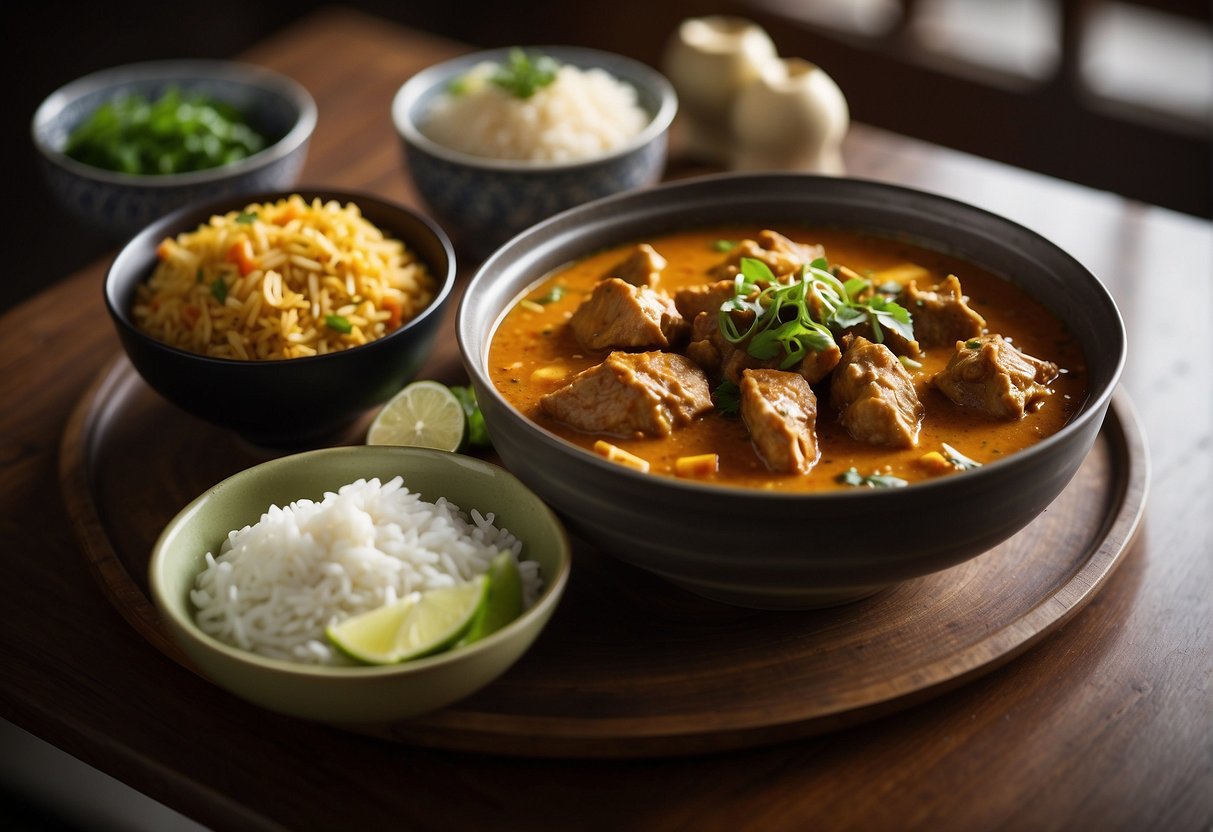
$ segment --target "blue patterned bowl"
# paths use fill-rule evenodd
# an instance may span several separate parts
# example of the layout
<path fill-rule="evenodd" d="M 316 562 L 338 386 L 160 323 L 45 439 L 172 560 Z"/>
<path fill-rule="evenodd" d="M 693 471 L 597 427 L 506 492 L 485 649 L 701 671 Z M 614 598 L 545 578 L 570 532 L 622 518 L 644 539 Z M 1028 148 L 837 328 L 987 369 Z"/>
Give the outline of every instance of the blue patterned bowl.
<path fill-rule="evenodd" d="M 301 84 L 262 67 L 222 61 L 182 60 L 141 63 L 111 68 L 80 78 L 55 91 L 38 107 L 30 127 L 47 185 L 64 208 L 79 220 L 118 239 L 128 238 L 145 226 L 183 205 L 238 194 L 289 189 L 298 179 L 317 118 L 316 103 Z M 131 175 L 99 169 L 71 159 L 62 152 L 69 135 L 101 105 L 123 94 L 139 94 L 154 100 L 174 86 L 184 94 L 200 94 L 236 106 L 271 143 L 265 149 L 239 162 L 203 171 L 166 175 Z"/>
<path fill-rule="evenodd" d="M 511 50 L 499 49 L 474 53 L 429 67 L 408 80 L 395 95 L 391 112 L 412 181 L 431 212 L 465 251 L 482 257 L 522 230 L 559 212 L 597 198 L 656 183 L 664 172 L 668 131 L 678 106 L 673 88 L 661 74 L 641 63 L 619 55 L 584 48 L 551 46 L 529 49 L 581 68 L 598 67 L 636 88 L 639 105 L 650 114 L 650 122 L 638 136 L 614 152 L 586 160 L 561 163 L 510 161 L 469 155 L 437 144 L 419 131 L 436 96 L 441 95 L 452 81 L 483 61 L 505 62 Z"/>

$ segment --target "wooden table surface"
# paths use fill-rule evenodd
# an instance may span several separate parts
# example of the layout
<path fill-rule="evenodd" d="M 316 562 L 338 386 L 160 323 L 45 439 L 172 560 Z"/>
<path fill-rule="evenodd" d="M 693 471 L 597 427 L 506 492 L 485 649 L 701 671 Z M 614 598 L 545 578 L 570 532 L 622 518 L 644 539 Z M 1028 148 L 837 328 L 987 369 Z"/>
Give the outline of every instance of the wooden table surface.
<path fill-rule="evenodd" d="M 591 762 L 497 757 L 411 748 L 273 715 L 239 701 L 167 659 L 127 625 L 94 585 L 59 495 L 58 454 L 68 416 L 88 384 L 120 350 L 100 300 L 104 261 L 69 277 L 0 318 L 0 515 L 11 586 L 0 612 L 0 716 L 198 821 L 219 828 L 398 828 L 707 829 L 996 829 L 1207 830 L 1213 820 L 1213 652 L 1210 648 L 1213 576 L 1213 375 L 1209 368 L 1209 311 L 1213 304 L 1213 227 L 1208 223 L 855 125 L 845 148 L 850 173 L 943 193 L 1006 215 L 1048 236 L 1083 262 L 1109 286 L 1126 319 L 1131 349 L 1123 383 L 1146 430 L 1152 463 L 1149 502 L 1137 542 L 1094 602 L 1056 633 L 1004 668 L 922 705 L 851 729 L 781 745 L 698 757 Z M 409 75 L 464 48 L 350 12 L 322 10 L 268 40 L 244 56 L 298 78 L 319 102 L 319 120 L 303 183 L 365 190 L 416 205 L 388 117 L 390 96 Z M 433 360 L 450 363 L 456 350 L 449 326 Z"/>

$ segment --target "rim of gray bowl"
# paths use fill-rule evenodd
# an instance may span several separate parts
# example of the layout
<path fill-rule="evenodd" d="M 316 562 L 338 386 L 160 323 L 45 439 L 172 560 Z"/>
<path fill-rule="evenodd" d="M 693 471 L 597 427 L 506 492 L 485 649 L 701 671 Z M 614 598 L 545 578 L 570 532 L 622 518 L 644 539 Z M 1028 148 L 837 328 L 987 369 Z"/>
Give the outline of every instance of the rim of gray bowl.
<path fill-rule="evenodd" d="M 421 132 L 415 120 L 415 108 L 441 86 L 480 63 L 505 58 L 515 46 L 474 52 L 427 67 L 409 78 L 399 89 L 393 98 L 390 110 L 393 123 L 404 140 L 429 154 L 454 163 L 486 169 L 522 173 L 560 172 L 603 163 L 626 155 L 648 144 L 668 129 L 677 111 L 678 99 L 672 84 L 661 73 L 640 61 L 616 53 L 576 46 L 523 46 L 526 51 L 541 53 L 583 69 L 602 68 L 616 78 L 637 88 L 644 87 L 659 100 L 657 111 L 649 111 L 650 120 L 641 132 L 615 150 L 587 158 L 556 163 L 497 159 L 465 153 L 446 147 L 430 139 Z"/>
<path fill-rule="evenodd" d="M 36 148 L 47 161 L 82 177 L 115 185 L 166 188 L 197 184 L 228 178 L 256 170 L 293 153 L 309 140 L 317 123 L 318 111 L 313 97 L 302 85 L 288 76 L 262 66 L 234 61 L 190 59 L 141 62 L 103 69 L 72 81 L 52 92 L 38 107 L 31 122 L 31 137 Z M 85 95 L 119 85 L 139 82 L 205 80 L 217 80 L 270 90 L 291 102 L 298 112 L 295 122 L 285 136 L 257 153 L 237 162 L 204 170 L 178 174 L 138 175 L 110 171 L 85 164 L 65 155 L 60 148 L 51 145 L 46 134 L 47 127 L 69 104 Z"/>

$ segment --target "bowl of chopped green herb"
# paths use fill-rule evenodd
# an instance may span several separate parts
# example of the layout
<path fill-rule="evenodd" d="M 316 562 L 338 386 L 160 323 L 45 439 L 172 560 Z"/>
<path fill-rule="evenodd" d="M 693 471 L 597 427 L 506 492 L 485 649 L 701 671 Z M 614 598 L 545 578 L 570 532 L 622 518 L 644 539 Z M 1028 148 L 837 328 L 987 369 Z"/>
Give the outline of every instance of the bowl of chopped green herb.
<path fill-rule="evenodd" d="M 670 83 L 658 72 L 643 63 L 616 54 L 576 47 L 547 46 L 482 51 L 432 66 L 410 78 L 396 93 L 391 110 L 409 176 L 430 210 L 463 249 L 477 255 L 487 254 L 514 234 L 562 210 L 602 197 L 658 182 L 665 168 L 668 130 L 677 109 L 677 98 Z"/>
<path fill-rule="evenodd" d="M 290 188 L 299 177 L 318 113 L 312 96 L 294 80 L 262 67 L 225 61 L 179 60 L 133 64 L 103 70 L 73 81 L 48 96 L 32 117 L 31 133 L 47 185 L 67 212 L 87 225 L 120 238 L 128 237 L 149 223 L 183 205 L 234 194 Z"/>

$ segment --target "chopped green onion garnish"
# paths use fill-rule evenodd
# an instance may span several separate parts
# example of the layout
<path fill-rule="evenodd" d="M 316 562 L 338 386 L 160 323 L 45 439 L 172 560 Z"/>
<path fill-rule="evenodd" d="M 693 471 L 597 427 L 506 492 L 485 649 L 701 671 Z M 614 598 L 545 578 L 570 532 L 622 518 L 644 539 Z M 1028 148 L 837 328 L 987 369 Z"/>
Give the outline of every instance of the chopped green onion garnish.
<path fill-rule="evenodd" d="M 780 369 L 789 369 L 801 361 L 810 350 L 820 352 L 835 346 L 834 334 L 865 323 L 870 323 L 875 343 L 884 342 L 883 327 L 894 330 L 910 342 L 914 339 L 910 313 L 884 295 L 875 294 L 862 302 L 856 296 L 870 287 L 870 282 L 854 278 L 844 283 L 830 273 L 826 259 L 820 257 L 784 282 L 779 282 L 764 261 L 742 257 L 735 285 L 735 296 L 722 304 L 718 317 L 718 326 L 723 336 L 733 345 L 745 342 L 747 353 L 761 360 L 768 360 L 784 354 Z M 730 313 L 750 311 L 755 318 L 744 332 L 740 331 Z"/>
<path fill-rule="evenodd" d="M 254 222 L 258 219 L 258 214 L 255 212 L 242 212 L 235 217 L 235 222 L 241 224 L 250 224 Z"/>
<path fill-rule="evenodd" d="M 217 278 L 211 285 L 211 293 L 218 301 L 221 304 L 225 303 L 228 292 L 228 287 L 222 278 Z"/>
<path fill-rule="evenodd" d="M 325 315 L 325 323 L 327 327 L 337 332 L 344 334 L 349 334 L 352 330 L 352 326 L 348 319 L 343 316 L 334 314 Z"/>
<path fill-rule="evenodd" d="M 712 246 L 715 251 L 724 253 L 733 250 L 737 245 L 736 241 L 721 239 L 714 242 Z"/>
<path fill-rule="evenodd" d="M 550 304 L 558 301 L 566 295 L 566 290 L 564 286 L 557 284 L 552 286 L 548 292 L 541 296 L 534 298 L 534 302 L 541 304 Z"/>

